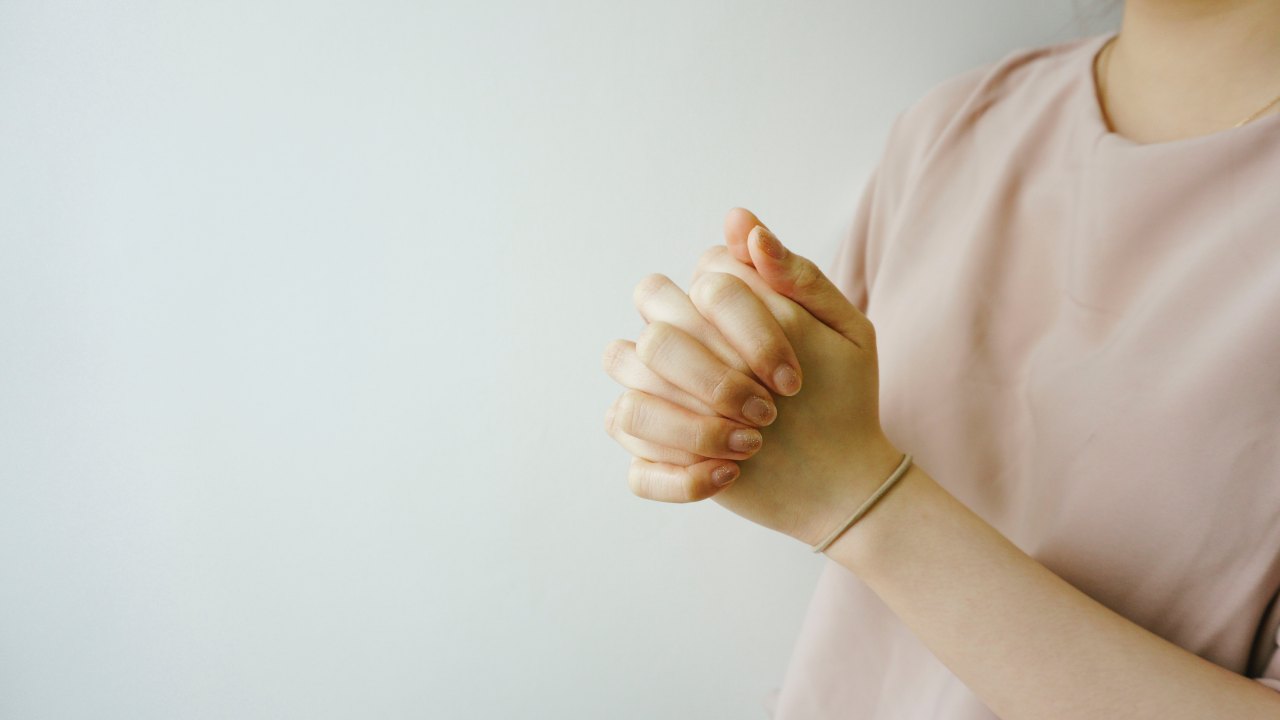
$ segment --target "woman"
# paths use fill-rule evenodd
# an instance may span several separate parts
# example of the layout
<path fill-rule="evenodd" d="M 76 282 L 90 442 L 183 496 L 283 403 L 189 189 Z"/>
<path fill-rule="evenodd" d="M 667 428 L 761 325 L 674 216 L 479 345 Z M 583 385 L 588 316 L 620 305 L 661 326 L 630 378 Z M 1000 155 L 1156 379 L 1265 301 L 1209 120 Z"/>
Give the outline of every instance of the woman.
<path fill-rule="evenodd" d="M 772 714 L 776 718 L 935 719 L 1280 718 L 1280 97 L 1280 2 L 1129 0 L 1119 32 L 1016 52 L 939 84 L 898 117 L 828 280 L 811 262 L 788 252 L 751 212 L 735 208 L 726 219 L 726 246 L 705 253 L 688 296 L 660 275 L 637 287 L 636 302 L 649 324 L 636 343 L 610 344 L 605 368 L 628 389 L 607 413 L 606 429 L 635 456 L 627 479 L 637 495 L 666 502 L 713 498 L 736 513 L 822 550 L 828 557 Z"/>

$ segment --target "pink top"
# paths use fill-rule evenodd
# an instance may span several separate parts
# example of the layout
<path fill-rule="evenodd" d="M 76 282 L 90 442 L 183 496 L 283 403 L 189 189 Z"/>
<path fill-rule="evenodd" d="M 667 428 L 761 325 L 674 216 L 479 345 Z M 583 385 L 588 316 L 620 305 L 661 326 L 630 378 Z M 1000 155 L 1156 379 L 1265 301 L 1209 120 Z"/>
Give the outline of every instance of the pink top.
<path fill-rule="evenodd" d="M 1108 131 L 1099 109 L 1092 63 L 1109 33 L 1022 50 L 939 83 L 895 119 L 884 154 L 860 197 L 853 228 L 829 274 L 877 326 L 883 426 L 888 437 L 948 490 L 1031 556 L 1099 602 L 1183 648 L 1280 691 L 1280 190 L 1280 114 L 1266 115 L 1239 128 L 1172 142 L 1139 144 Z M 829 559 L 819 580 L 782 685 L 763 698 L 771 717 L 781 720 L 991 720 L 996 716 L 920 642 L 859 578 Z"/>

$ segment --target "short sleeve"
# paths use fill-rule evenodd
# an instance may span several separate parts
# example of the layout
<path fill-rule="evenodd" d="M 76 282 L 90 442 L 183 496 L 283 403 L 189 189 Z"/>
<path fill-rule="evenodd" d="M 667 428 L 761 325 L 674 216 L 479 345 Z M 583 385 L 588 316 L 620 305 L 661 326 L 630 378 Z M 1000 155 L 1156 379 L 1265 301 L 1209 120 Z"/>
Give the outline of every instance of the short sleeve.
<path fill-rule="evenodd" d="M 897 113 L 891 125 L 882 152 L 861 191 L 847 231 L 838 244 L 833 261 L 826 270 L 829 278 L 862 313 L 868 313 L 876 273 L 881 259 L 891 243 L 896 215 L 910 198 L 919 173 L 927 171 L 930 152 L 963 119 L 971 116 L 981 104 L 976 102 L 995 63 L 987 63 L 950 77 L 932 87 L 915 102 Z"/>
<path fill-rule="evenodd" d="M 876 197 L 877 170 L 873 170 L 862 191 L 854 213 L 851 226 L 837 248 L 833 262 L 827 273 L 834 283 L 856 308 L 865 314 L 867 310 L 870 280 L 868 269 L 867 253 Z"/>
<path fill-rule="evenodd" d="M 891 194 L 885 186 L 893 179 L 900 176 L 901 164 L 905 159 L 899 151 L 900 132 L 909 110 L 898 113 L 891 125 L 885 145 L 877 162 L 863 185 L 846 232 L 838 244 L 833 261 L 825 273 L 848 299 L 864 314 L 868 311 L 869 299 L 873 277 L 889 226 L 888 218 L 893 209 L 889 205 Z"/>

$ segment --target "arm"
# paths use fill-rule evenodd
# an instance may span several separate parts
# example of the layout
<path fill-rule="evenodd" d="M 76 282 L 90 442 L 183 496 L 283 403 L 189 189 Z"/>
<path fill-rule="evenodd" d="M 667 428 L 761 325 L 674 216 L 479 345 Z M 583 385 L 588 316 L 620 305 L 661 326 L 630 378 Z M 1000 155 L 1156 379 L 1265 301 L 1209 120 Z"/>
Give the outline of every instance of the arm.
<path fill-rule="evenodd" d="M 943 663 L 1004 720 L 1060 720 L 1222 718 L 1257 720 L 1280 718 L 1280 693 L 1217 665 L 1163 639 L 1101 605 L 1028 556 L 939 485 L 923 468 L 913 464 L 906 476 L 861 519 L 826 550 L 827 555 L 866 582 Z"/>
<path fill-rule="evenodd" d="M 1004 720 L 1060 720 L 1217 718 L 1280 719 L 1280 693 L 1204 659 L 1144 629 L 1084 594 L 1022 551 L 941 487 L 922 467 L 912 466 L 906 476 L 859 521 L 826 550 L 829 557 L 860 577 L 943 663 Z M 778 399 L 777 420 L 764 429 L 764 445 L 742 464 L 740 478 L 711 497 L 734 512 L 810 545 L 825 537 L 887 477 L 903 455 L 883 434 L 878 421 L 877 357 L 874 326 L 811 262 L 788 252 L 761 225 L 728 252 L 704 255 L 695 284 L 735 277 L 756 294 L 781 325 L 805 371 L 805 391 Z M 687 417 L 669 412 L 639 392 L 626 430 L 662 443 L 658 428 L 674 437 L 702 435 Z M 662 369 L 674 383 L 692 367 L 678 362 Z M 646 418 L 648 427 L 638 427 L 633 418 Z"/>
<path fill-rule="evenodd" d="M 1225 718 L 1244 720 L 1280 719 L 1280 693 L 1204 659 L 1164 639 L 1097 602 L 1030 557 L 943 488 L 922 468 L 914 464 L 897 485 L 825 551 L 828 556 L 861 578 L 930 650 L 1003 720 L 1059 720 Z M 865 319 L 810 261 L 783 250 L 779 260 L 759 251 L 760 243 L 777 239 L 765 233 L 750 242 L 750 258 L 768 287 L 799 303 L 829 325 L 855 325 Z M 848 515 L 846 508 L 858 506 L 894 468 L 902 454 L 896 448 L 879 461 L 879 471 L 851 482 L 848 477 L 826 479 L 825 484 L 847 488 L 850 499 L 828 504 L 828 516 L 819 527 L 838 527 Z M 795 536 L 812 546 L 826 532 Z"/>

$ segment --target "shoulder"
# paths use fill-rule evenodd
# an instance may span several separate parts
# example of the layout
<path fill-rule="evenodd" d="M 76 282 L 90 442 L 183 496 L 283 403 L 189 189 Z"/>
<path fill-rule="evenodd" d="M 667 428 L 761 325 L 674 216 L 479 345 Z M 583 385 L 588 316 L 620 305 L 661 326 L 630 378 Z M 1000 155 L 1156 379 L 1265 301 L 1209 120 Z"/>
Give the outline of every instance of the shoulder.
<path fill-rule="evenodd" d="M 890 129 L 882 163 L 892 166 L 893 173 L 905 181 L 940 142 L 975 129 L 990 114 L 1013 109 L 1025 117 L 1033 115 L 1035 107 L 1046 105 L 1079 82 L 1084 56 L 1101 36 L 1093 35 L 1048 45 L 1013 48 L 998 59 L 974 66 L 935 83 L 896 116 Z"/>

